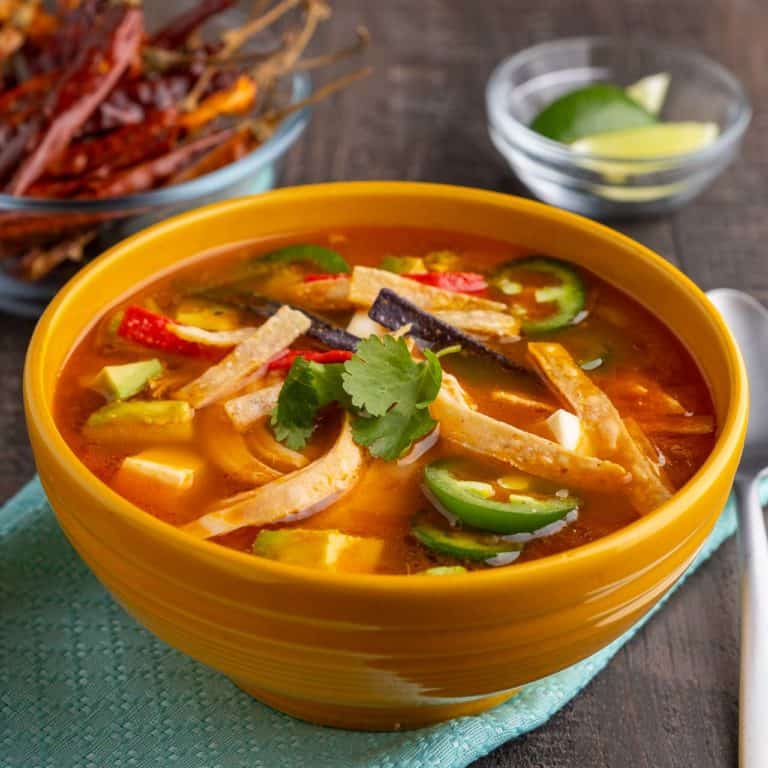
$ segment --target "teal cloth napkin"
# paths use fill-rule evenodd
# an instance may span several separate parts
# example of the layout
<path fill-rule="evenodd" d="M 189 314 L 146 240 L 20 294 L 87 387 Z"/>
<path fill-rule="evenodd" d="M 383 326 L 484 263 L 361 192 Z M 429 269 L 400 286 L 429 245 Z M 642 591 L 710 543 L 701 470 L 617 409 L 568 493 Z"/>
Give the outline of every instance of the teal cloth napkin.
<path fill-rule="evenodd" d="M 315 726 L 287 717 L 248 697 L 222 676 L 163 644 L 134 622 L 109 596 L 79 559 L 59 529 L 38 480 L 34 480 L 0 510 L 0 767 L 5 768 L 144 768 L 175 765 L 192 768 L 463 768 L 503 743 L 539 727 L 585 687 L 664 602 L 617 641 L 577 665 L 526 687 L 508 702 L 483 715 L 462 718 L 416 731 L 384 734 L 341 731 Z M 731 499 L 692 566 L 681 581 L 704 562 L 737 527 L 735 508 Z"/>

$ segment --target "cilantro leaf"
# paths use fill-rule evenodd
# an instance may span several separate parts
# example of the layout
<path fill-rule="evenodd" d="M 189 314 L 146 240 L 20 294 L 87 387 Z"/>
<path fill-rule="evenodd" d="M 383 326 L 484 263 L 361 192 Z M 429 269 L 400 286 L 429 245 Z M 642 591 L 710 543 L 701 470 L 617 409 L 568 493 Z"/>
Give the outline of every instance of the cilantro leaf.
<path fill-rule="evenodd" d="M 365 409 L 371 416 L 383 416 L 394 404 L 411 398 L 418 379 L 421 364 L 414 360 L 405 342 L 401 339 L 387 335 L 383 337 L 373 336 L 359 342 L 355 356 L 344 364 L 343 385 L 346 392 L 351 396 L 354 407 Z"/>
<path fill-rule="evenodd" d="M 277 406 L 271 417 L 271 423 L 277 440 L 293 450 L 303 449 L 314 430 L 318 411 L 323 407 L 334 401 L 345 403 L 348 399 L 342 387 L 343 365 L 339 363 L 323 364 L 308 361 L 301 357 L 296 357 L 287 375 L 279 395 Z"/>
<path fill-rule="evenodd" d="M 437 424 L 426 409 L 410 409 L 397 405 L 385 415 L 380 417 L 358 416 L 352 423 L 353 438 L 356 443 L 367 447 L 373 456 L 387 460 L 395 460 L 405 453 L 412 443 L 430 432 Z"/>
<path fill-rule="evenodd" d="M 368 447 L 372 455 L 388 460 L 394 460 L 404 453 L 413 441 L 427 434 L 437 424 L 426 409 L 438 394 L 442 380 L 442 371 L 438 358 L 428 350 L 424 352 L 426 360 L 422 362 L 415 361 L 403 339 L 386 336 L 381 338 L 373 336 L 360 342 L 356 355 L 344 364 L 343 387 L 355 407 L 362 413 L 352 423 L 353 437 L 358 444 Z"/>
<path fill-rule="evenodd" d="M 436 425 L 427 408 L 438 394 L 442 380 L 442 369 L 437 356 L 428 350 L 424 351 L 425 361 L 414 361 L 404 340 L 390 336 L 379 337 L 373 336 L 360 342 L 356 354 L 344 364 L 321 364 L 299 357 L 294 360 L 281 390 L 271 421 L 277 440 L 295 450 L 303 448 L 314 431 L 318 410 L 332 402 L 338 402 L 353 415 L 352 428 L 354 442 L 366 447 L 373 456 L 388 460 L 396 459 L 408 450 L 411 444 L 431 431 Z"/>

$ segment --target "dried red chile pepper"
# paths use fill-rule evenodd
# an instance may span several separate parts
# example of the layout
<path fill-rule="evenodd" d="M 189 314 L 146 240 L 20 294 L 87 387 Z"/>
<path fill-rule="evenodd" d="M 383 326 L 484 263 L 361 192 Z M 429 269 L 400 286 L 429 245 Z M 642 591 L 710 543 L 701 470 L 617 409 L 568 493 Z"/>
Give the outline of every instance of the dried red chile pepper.
<path fill-rule="evenodd" d="M 37 178 L 43 174 L 47 165 L 65 148 L 138 55 L 143 33 L 143 15 L 139 9 L 125 6 L 112 6 L 103 15 L 101 29 L 96 29 L 76 62 L 70 69 L 57 90 L 49 123 L 43 131 L 38 144 L 22 163 L 9 184 L 8 192 L 21 196 Z M 108 41 L 105 47 L 103 40 L 106 36 Z"/>

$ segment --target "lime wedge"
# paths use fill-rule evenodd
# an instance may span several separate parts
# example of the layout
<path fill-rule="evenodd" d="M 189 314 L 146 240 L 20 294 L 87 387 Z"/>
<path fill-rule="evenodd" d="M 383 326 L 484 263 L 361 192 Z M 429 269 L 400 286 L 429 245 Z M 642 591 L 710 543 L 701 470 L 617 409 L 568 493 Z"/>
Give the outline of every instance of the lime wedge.
<path fill-rule="evenodd" d="M 626 94 L 651 114 L 655 116 L 659 115 L 666 99 L 671 79 L 669 73 L 658 73 L 643 78 L 625 89 Z"/>
<path fill-rule="evenodd" d="M 542 110 L 531 123 L 531 129 L 551 139 L 565 143 L 570 143 L 582 138 L 608 131 L 614 131 L 652 125 L 657 122 L 655 117 L 626 94 L 624 90 L 614 85 L 603 83 L 596 83 L 573 91 L 557 99 Z"/>
<path fill-rule="evenodd" d="M 580 139 L 571 144 L 571 148 L 579 154 L 595 155 L 632 160 L 671 157 L 696 151 L 710 144 L 717 138 L 719 130 L 717 123 L 701 122 L 673 122 L 622 130 L 598 133 Z"/>

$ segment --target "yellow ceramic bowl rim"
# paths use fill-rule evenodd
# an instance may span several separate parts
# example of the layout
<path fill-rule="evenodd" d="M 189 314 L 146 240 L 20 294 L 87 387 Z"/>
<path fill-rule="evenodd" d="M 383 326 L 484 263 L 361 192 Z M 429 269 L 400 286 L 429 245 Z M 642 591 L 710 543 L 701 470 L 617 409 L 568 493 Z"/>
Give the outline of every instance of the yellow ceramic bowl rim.
<path fill-rule="evenodd" d="M 248 568 L 293 584 L 307 583 L 342 592 L 380 592 L 392 597 L 421 594 L 437 595 L 455 590 L 459 579 L 464 592 L 481 594 L 490 588 L 502 588 L 511 581 L 535 583 L 555 571 L 580 570 L 591 559 L 598 563 L 617 547 L 629 548 L 663 527 L 695 501 L 708 484 L 708 478 L 726 472 L 730 457 L 739 450 L 748 412 L 747 380 L 744 365 L 733 338 L 713 304 L 691 280 L 648 248 L 615 231 L 583 217 L 525 199 L 472 188 L 426 183 L 376 181 L 372 182 L 340 182 L 282 189 L 256 196 L 216 203 L 166 220 L 132 236 L 111 248 L 79 272 L 57 295 L 39 321 L 27 351 L 24 374 L 24 395 L 28 421 L 51 447 L 74 483 L 84 487 L 111 513 L 150 536 L 160 538 L 200 561 L 244 575 Z M 183 229 L 191 219 L 210 219 L 213 226 L 220 210 L 254 207 L 261 199 L 280 200 L 298 205 L 331 198 L 342 192 L 352 192 L 361 198 L 390 197 L 397 193 L 509 207 L 570 226 L 608 244 L 629 246 L 648 268 L 662 273 L 682 286 L 704 305 L 727 355 L 730 396 L 725 419 L 713 451 L 691 480 L 662 506 L 629 525 L 595 541 L 558 554 L 504 568 L 433 578 L 393 575 L 336 574 L 259 558 L 190 536 L 133 505 L 92 474 L 69 447 L 55 425 L 51 405 L 44 396 L 40 366 L 48 344 L 52 343 L 57 323 L 65 316 L 69 296 L 90 276 L 112 268 L 113 262 L 152 239 L 155 233 Z"/>

